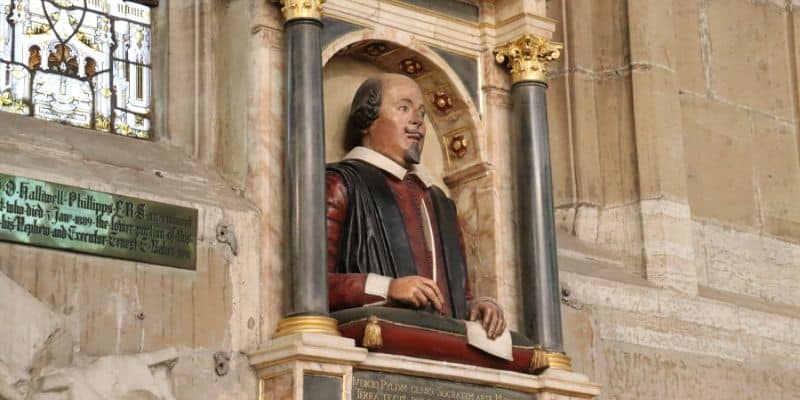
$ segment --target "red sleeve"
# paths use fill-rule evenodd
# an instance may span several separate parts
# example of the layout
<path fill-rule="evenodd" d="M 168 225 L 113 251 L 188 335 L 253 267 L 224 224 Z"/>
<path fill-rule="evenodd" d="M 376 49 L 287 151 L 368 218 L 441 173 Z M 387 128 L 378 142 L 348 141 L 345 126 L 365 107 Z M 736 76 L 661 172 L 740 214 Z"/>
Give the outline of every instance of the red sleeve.
<path fill-rule="evenodd" d="M 331 172 L 326 173 L 326 207 L 327 229 L 327 257 L 329 309 L 333 311 L 383 301 L 382 297 L 364 294 L 364 290 L 367 274 L 357 274 L 336 273 L 336 267 L 338 260 L 338 252 L 341 239 L 341 232 L 347 216 L 348 196 L 348 190 L 341 175 Z"/>
<path fill-rule="evenodd" d="M 341 239 L 341 233 L 347 214 L 348 200 L 348 191 L 343 178 L 339 174 L 332 172 L 326 172 L 326 211 L 327 233 L 327 268 L 329 273 L 335 272 L 338 259 L 338 252 Z"/>

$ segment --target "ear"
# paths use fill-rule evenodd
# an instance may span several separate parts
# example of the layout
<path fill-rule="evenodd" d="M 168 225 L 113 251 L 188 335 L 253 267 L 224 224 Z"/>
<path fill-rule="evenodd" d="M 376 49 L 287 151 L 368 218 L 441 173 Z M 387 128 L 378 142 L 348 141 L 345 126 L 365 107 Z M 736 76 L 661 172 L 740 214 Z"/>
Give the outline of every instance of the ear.
<path fill-rule="evenodd" d="M 368 147 L 368 146 L 367 142 L 371 140 L 370 132 L 369 129 L 371 128 L 366 128 L 361 130 L 361 133 L 360 146 L 364 146 Z"/>
<path fill-rule="evenodd" d="M 375 123 L 374 119 L 371 124 L 363 129 L 362 130 L 362 136 L 367 136 L 371 133 L 372 129 L 375 124 Z"/>

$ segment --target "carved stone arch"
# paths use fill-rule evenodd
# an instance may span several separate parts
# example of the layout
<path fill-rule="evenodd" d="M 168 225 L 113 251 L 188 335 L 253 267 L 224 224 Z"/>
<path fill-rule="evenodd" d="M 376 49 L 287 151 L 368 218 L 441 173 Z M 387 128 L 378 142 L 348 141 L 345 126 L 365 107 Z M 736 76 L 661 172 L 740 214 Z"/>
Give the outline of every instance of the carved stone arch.
<path fill-rule="evenodd" d="M 415 80 L 421 87 L 427 104 L 429 121 L 437 134 L 443 160 L 443 170 L 438 174 L 451 189 L 472 176 L 484 174 L 487 168 L 486 155 L 479 137 L 481 126 L 480 116 L 464 84 L 454 70 L 430 47 L 416 40 L 410 35 L 392 35 L 382 34 L 370 29 L 366 29 L 346 34 L 331 42 L 322 52 L 324 67 L 335 57 L 349 57 L 374 66 L 383 71 L 404 74 Z"/>

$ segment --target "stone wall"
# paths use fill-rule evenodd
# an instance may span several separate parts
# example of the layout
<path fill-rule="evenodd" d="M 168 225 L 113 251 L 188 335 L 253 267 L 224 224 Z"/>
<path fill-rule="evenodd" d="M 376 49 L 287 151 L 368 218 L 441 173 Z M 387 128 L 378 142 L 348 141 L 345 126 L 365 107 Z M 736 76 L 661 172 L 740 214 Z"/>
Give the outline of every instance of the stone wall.
<path fill-rule="evenodd" d="M 605 386 L 603 399 L 678 398 L 793 398 L 799 394 L 800 359 L 794 331 L 800 324 L 798 304 L 800 181 L 797 68 L 797 3 L 792 1 L 648 0 L 571 1 L 550 1 L 547 15 L 561 22 L 554 37 L 566 43 L 564 55 L 552 75 L 549 104 L 554 160 L 554 180 L 560 227 L 566 231 L 560 242 L 562 282 L 568 294 L 563 303 L 568 350 L 580 369 Z"/>
<path fill-rule="evenodd" d="M 355 86 L 351 78 L 377 70 L 334 54 L 357 41 L 387 39 L 445 66 L 434 47 L 478 60 L 480 97 L 472 104 L 458 77 L 447 68 L 446 83 L 465 99 L 464 113 L 440 126 L 468 121 L 474 140 L 467 163 L 450 165 L 446 146 L 428 142 L 428 159 L 458 204 L 475 292 L 500 299 L 515 327 L 521 319 L 515 228 L 510 86 L 507 72 L 495 63 L 492 50 L 504 40 L 529 31 L 565 42 L 564 55 L 552 68 L 548 98 L 566 346 L 576 369 L 605 386 L 601 399 L 795 398 L 800 392 L 800 228 L 800 166 L 798 162 L 798 3 L 762 0 L 482 0 L 479 23 L 464 23 L 389 0 L 328 0 L 324 15 L 349 21 L 363 29 L 327 47 L 326 100 L 348 97 L 338 91 Z M 42 394 L 45 399 L 90 390 L 129 398 L 256 398 L 257 381 L 243 354 L 263 346 L 274 332 L 287 292 L 284 260 L 284 73 L 282 21 L 278 7 L 265 0 L 162 1 L 154 25 L 159 44 L 155 54 L 155 140 L 144 142 L 0 113 L 0 172 L 197 208 L 200 216 L 197 271 L 187 271 L 0 242 L 0 309 L 18 326 L 31 326 L 31 332 L 0 328 L 0 399 Z M 239 248 L 216 240 L 218 224 L 231 226 Z M 128 386 L 97 388 L 91 382 L 122 382 L 129 371 Z M 217 360 L 229 357 L 228 370 L 216 373 Z M 11 342 L 27 344 L 19 351 L 8 346 Z M 327 124 L 336 126 L 341 117 L 332 115 Z"/>
<path fill-rule="evenodd" d="M 0 172 L 198 209 L 197 263 L 194 271 L 0 242 L 0 278 L 10 278 L 16 295 L 2 300 L 4 323 L 31 329 L 0 334 L 0 398 L 68 399 L 198 399 L 255 399 L 258 382 L 244 354 L 269 340 L 283 312 L 282 236 L 283 72 L 282 18 L 278 8 L 268 2 L 244 0 L 230 1 L 193 0 L 160 3 L 154 17 L 154 140 L 145 141 L 95 132 L 4 113 L 0 117 Z M 237 246 L 217 240 L 217 228 L 225 224 L 236 239 Z M 45 351 L 50 348 L 47 334 L 60 339 L 57 357 Z M 18 345 L 27 352 L 8 351 Z"/>

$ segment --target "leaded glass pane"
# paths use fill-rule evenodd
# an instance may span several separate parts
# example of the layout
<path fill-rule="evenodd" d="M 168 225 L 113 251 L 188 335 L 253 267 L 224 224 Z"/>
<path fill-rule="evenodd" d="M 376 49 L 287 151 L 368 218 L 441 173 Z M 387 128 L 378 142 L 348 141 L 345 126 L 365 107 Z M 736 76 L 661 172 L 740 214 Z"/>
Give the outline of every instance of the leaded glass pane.
<path fill-rule="evenodd" d="M 151 55 L 152 34 L 150 23 L 150 9 L 146 6 L 121 0 L 0 0 L 0 110 L 97 130 L 148 139 L 151 125 Z"/>

